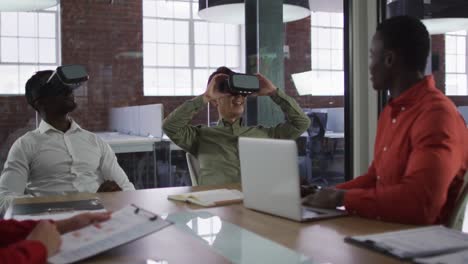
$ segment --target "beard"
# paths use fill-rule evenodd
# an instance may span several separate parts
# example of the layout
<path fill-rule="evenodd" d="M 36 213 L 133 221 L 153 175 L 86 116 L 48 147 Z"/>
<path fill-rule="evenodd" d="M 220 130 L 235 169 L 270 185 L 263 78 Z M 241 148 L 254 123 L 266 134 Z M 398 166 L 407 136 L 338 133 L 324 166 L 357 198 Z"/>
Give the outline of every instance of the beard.
<path fill-rule="evenodd" d="M 62 109 L 62 110 L 64 114 L 70 113 L 74 111 L 77 107 L 77 105 L 75 101 L 66 101 L 65 105 L 64 103 Z"/>
<path fill-rule="evenodd" d="M 77 108 L 77 104 L 74 101 L 68 100 L 58 103 L 46 106 L 45 108 L 45 112 L 50 114 L 57 115 L 65 115 L 72 112 Z"/>

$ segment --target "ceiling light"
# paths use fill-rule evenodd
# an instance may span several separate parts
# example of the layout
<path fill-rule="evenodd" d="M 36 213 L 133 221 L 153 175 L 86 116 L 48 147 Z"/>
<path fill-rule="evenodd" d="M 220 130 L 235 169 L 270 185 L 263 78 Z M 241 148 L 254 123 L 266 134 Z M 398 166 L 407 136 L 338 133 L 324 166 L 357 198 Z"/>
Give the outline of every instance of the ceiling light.
<path fill-rule="evenodd" d="M 198 15 L 203 19 L 208 21 L 231 24 L 244 24 L 245 20 L 245 8 L 243 0 L 199 0 L 199 10 Z M 310 15 L 309 2 L 308 0 L 283 0 L 283 22 L 288 22 L 298 20 L 306 17 Z"/>
<path fill-rule="evenodd" d="M 468 30 L 468 1 L 464 0 L 449 0 L 451 1 L 443 0 L 387 0 L 387 17 L 391 17 L 401 15 L 408 15 L 420 18 L 431 35 L 440 34 L 462 30 Z"/>
<path fill-rule="evenodd" d="M 467 30 L 468 28 L 468 19 L 466 18 L 433 18 L 431 19 L 423 19 L 422 21 L 431 35 L 442 34 L 444 34 L 448 32 L 453 32 L 461 30 Z"/>
<path fill-rule="evenodd" d="M 1 0 L 0 3 L 0 11 L 4 12 L 13 11 L 33 11 L 45 9 L 54 6 L 58 4 L 59 0 Z"/>

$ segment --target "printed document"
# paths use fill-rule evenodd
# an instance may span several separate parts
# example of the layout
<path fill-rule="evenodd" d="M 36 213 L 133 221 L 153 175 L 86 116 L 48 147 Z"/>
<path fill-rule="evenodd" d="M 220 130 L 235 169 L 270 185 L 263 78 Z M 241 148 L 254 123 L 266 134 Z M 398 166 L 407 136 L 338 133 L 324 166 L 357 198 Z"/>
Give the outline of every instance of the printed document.
<path fill-rule="evenodd" d="M 171 223 L 152 213 L 132 205 L 131 205 L 113 213 L 110 220 L 94 225 L 88 226 L 79 230 L 67 233 L 62 236 L 62 245 L 57 255 L 51 257 L 47 260 L 52 264 L 71 263 L 90 257 L 107 250 L 129 242 L 157 231 L 170 225 Z"/>

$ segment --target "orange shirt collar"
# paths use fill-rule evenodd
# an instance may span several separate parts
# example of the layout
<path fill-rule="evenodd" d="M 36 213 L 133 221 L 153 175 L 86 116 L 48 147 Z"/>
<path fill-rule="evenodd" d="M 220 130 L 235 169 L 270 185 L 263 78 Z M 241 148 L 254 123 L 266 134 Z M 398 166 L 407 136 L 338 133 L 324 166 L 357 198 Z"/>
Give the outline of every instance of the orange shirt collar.
<path fill-rule="evenodd" d="M 393 108 L 397 107 L 399 108 L 403 107 L 408 108 L 413 105 L 428 93 L 432 90 L 436 89 L 434 79 L 432 75 L 429 75 L 424 77 L 421 81 L 417 83 L 394 99 L 390 99 L 389 106 Z"/>

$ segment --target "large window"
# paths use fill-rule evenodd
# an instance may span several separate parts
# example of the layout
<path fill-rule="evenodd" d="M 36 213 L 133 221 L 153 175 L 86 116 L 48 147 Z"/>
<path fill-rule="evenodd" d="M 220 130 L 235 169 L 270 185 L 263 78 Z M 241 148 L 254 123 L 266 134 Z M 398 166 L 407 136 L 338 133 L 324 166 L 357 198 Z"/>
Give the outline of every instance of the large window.
<path fill-rule="evenodd" d="M 24 86 L 29 77 L 36 71 L 46 69 L 53 69 L 60 63 L 59 26 L 59 7 L 54 7 L 46 10 L 34 12 L 0 12 L 0 78 L 2 81 L 0 84 L 0 94 L 12 94 L 10 95 L 24 94 Z"/>
<path fill-rule="evenodd" d="M 343 95 L 344 93 L 343 44 L 343 13 L 311 12 L 311 77 L 314 85 L 310 87 L 312 95 Z"/>
<path fill-rule="evenodd" d="M 446 76 L 445 74 L 446 82 L 445 88 L 447 95 L 468 95 L 467 77 L 466 62 L 467 56 L 466 49 L 467 31 L 459 31 L 455 32 L 451 32 L 446 34 L 445 39 L 445 55 L 446 57 L 445 68 Z"/>
<path fill-rule="evenodd" d="M 205 91 L 207 79 L 210 73 L 220 66 L 224 65 L 236 71 L 240 71 L 241 65 L 240 27 L 236 25 L 209 23 L 202 20 L 198 17 L 198 1 L 186 0 L 143 0 L 143 44 L 144 78 L 144 94 L 148 96 L 171 96 L 198 95 Z"/>

